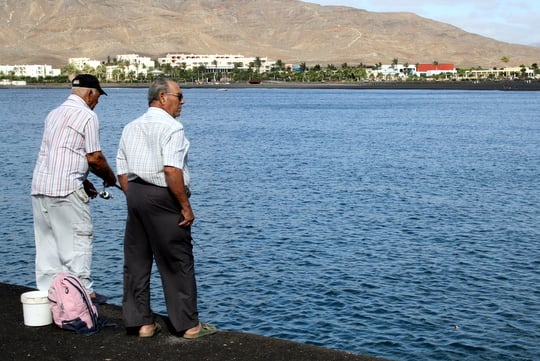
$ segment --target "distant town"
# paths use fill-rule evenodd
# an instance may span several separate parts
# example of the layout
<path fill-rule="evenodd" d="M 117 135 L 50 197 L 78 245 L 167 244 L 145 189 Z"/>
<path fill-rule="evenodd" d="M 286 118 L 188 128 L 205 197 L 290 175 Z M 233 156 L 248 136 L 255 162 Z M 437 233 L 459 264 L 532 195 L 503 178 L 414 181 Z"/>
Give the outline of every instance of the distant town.
<path fill-rule="evenodd" d="M 158 76 L 167 76 L 181 82 L 204 83 L 213 83 L 277 81 L 315 82 L 348 81 L 445 80 L 516 80 L 535 81 L 540 80 L 540 71 L 536 63 L 529 66 L 490 68 L 486 69 L 476 68 L 456 68 L 454 64 L 434 62 L 427 64 L 401 64 L 398 59 L 393 59 L 390 64 L 359 65 L 339 64 L 328 64 L 324 67 L 317 65 L 309 67 L 304 63 L 296 64 L 286 64 L 279 60 L 273 61 L 265 57 L 246 57 L 242 55 L 220 54 L 209 55 L 178 53 L 170 53 L 163 57 L 154 59 L 136 54 L 123 54 L 104 60 L 95 60 L 88 58 L 69 58 L 67 65 L 60 69 L 54 68 L 50 65 L 0 65 L 0 86 L 10 86 L 25 85 L 29 83 L 65 83 L 76 73 L 93 73 L 101 82 L 124 83 L 145 82 Z M 501 63 L 508 63 L 510 59 L 503 56 Z"/>

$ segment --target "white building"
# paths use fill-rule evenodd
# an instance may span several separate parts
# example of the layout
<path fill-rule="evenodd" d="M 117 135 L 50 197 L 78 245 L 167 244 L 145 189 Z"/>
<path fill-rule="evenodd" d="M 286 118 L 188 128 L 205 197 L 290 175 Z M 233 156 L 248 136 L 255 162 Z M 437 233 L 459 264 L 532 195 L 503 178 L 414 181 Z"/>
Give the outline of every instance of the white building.
<path fill-rule="evenodd" d="M 523 76 L 527 78 L 536 78 L 539 76 L 535 75 L 535 70 L 528 67 L 504 67 L 506 68 L 500 69 L 469 70 L 465 73 L 467 78 L 480 79 L 487 79 L 491 77 L 498 78 L 514 79 Z"/>
<path fill-rule="evenodd" d="M 101 66 L 101 61 L 97 60 L 92 60 L 89 58 L 80 57 L 82 58 L 70 58 L 68 59 L 68 63 L 72 65 L 77 69 L 79 70 L 83 70 L 86 66 L 96 69 L 100 64 Z"/>
<path fill-rule="evenodd" d="M 149 71 L 155 67 L 155 62 L 149 57 L 143 57 L 136 54 L 121 54 L 116 56 L 117 65 L 106 65 L 106 80 L 118 81 L 118 74 L 123 74 L 124 78 L 136 78 L 142 74 L 145 78 Z M 82 57 L 80 58 L 69 58 L 68 62 L 79 70 L 83 70 L 88 67 L 96 69 L 103 64 L 101 61 Z"/>
<path fill-rule="evenodd" d="M 147 76 L 149 71 L 155 68 L 155 62 L 149 57 L 143 57 L 136 54 L 123 54 L 117 55 L 116 62 L 125 62 L 129 65 L 120 67 L 127 78 L 131 75 L 136 77 L 140 75 Z M 112 79 L 114 70 L 120 68 L 117 66 L 107 66 L 107 78 Z"/>
<path fill-rule="evenodd" d="M 39 65 L 36 64 L 32 65 L 0 65 L 0 75 L 5 75 L 27 77 L 37 78 L 42 77 L 51 77 L 58 76 L 62 73 L 60 69 L 55 69 L 50 65 Z"/>
<path fill-rule="evenodd" d="M 181 67 L 187 70 L 191 70 L 203 66 L 206 70 L 213 71 L 229 71 L 237 68 L 243 70 L 250 68 L 255 68 L 256 57 L 245 57 L 242 55 L 231 55 L 233 54 L 224 55 L 216 54 L 212 55 L 198 54 L 170 53 L 163 57 L 158 59 L 158 65 L 164 65 L 168 64 L 174 67 Z M 269 71 L 276 64 L 273 61 L 269 61 L 267 57 L 260 57 L 258 58 L 261 62 L 261 66 L 259 72 Z"/>
<path fill-rule="evenodd" d="M 381 65 L 380 68 L 372 71 L 369 73 L 376 77 L 380 75 L 386 78 L 406 78 L 416 73 L 416 65 L 407 65 L 407 66 L 400 64 L 396 64 L 392 65 Z"/>
<path fill-rule="evenodd" d="M 141 67 L 148 68 L 153 68 L 155 67 L 155 63 L 150 57 L 146 57 L 140 56 L 137 54 L 120 54 L 122 55 L 117 55 L 117 61 L 124 61 L 129 62 L 130 65 L 137 65 Z"/>

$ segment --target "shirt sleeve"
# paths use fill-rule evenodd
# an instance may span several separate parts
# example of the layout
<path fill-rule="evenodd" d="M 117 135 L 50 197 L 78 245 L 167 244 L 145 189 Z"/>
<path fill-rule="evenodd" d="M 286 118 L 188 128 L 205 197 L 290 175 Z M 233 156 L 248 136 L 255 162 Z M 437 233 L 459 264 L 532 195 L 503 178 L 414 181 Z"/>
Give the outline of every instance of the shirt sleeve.
<path fill-rule="evenodd" d="M 166 137 L 162 145 L 163 163 L 164 166 L 170 166 L 182 169 L 184 168 L 189 148 L 189 143 L 185 136 L 183 128 L 178 128 L 172 131 L 168 137 Z"/>
<path fill-rule="evenodd" d="M 117 174 L 119 175 L 128 173 L 128 168 L 126 156 L 124 151 L 123 136 L 120 141 L 120 142 L 116 157 L 116 166 Z"/>
<path fill-rule="evenodd" d="M 86 125 L 85 130 L 85 145 L 86 153 L 92 153 L 97 151 L 101 151 L 100 141 L 99 128 L 99 121 L 96 115 L 90 117 Z"/>

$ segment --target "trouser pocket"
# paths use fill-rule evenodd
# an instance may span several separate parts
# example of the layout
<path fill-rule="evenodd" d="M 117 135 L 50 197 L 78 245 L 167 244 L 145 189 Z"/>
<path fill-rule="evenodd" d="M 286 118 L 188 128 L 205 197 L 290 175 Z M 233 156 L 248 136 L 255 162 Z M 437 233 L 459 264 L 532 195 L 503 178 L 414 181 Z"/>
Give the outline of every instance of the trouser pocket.
<path fill-rule="evenodd" d="M 86 192 L 83 188 L 76 190 L 75 193 L 78 197 L 83 203 L 88 203 L 90 198 L 88 196 Z"/>

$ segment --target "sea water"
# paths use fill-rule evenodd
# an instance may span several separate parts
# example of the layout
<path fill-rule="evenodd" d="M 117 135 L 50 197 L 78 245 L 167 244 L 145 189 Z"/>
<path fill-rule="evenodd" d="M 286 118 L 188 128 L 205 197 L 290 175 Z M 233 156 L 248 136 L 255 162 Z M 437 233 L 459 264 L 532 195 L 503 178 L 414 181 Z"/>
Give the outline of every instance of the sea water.
<path fill-rule="evenodd" d="M 539 360 L 540 350 L 540 92 L 487 91 L 267 89 L 257 87 L 242 89 L 184 89 L 186 103 L 180 115 L 191 143 L 192 203 L 197 218 L 193 230 L 201 318 L 224 330 L 249 332 L 358 353 L 400 360 Z M 34 287 L 34 246 L 30 191 L 31 177 L 42 134 L 44 116 L 67 97 L 68 89 L 0 89 L 1 130 L 1 204 L 0 281 Z M 126 214 L 124 196 L 118 189 L 108 189 L 114 198 L 91 201 L 95 227 L 93 270 L 96 289 L 120 306 L 122 295 L 122 239 Z M 96 108 L 101 124 L 101 144 L 112 167 L 122 127 L 147 109 L 146 89 L 109 89 Z M 166 314 L 158 273 L 155 268 L 152 278 L 153 310 Z M 100 190 L 101 181 L 94 176 L 90 178 Z"/>

